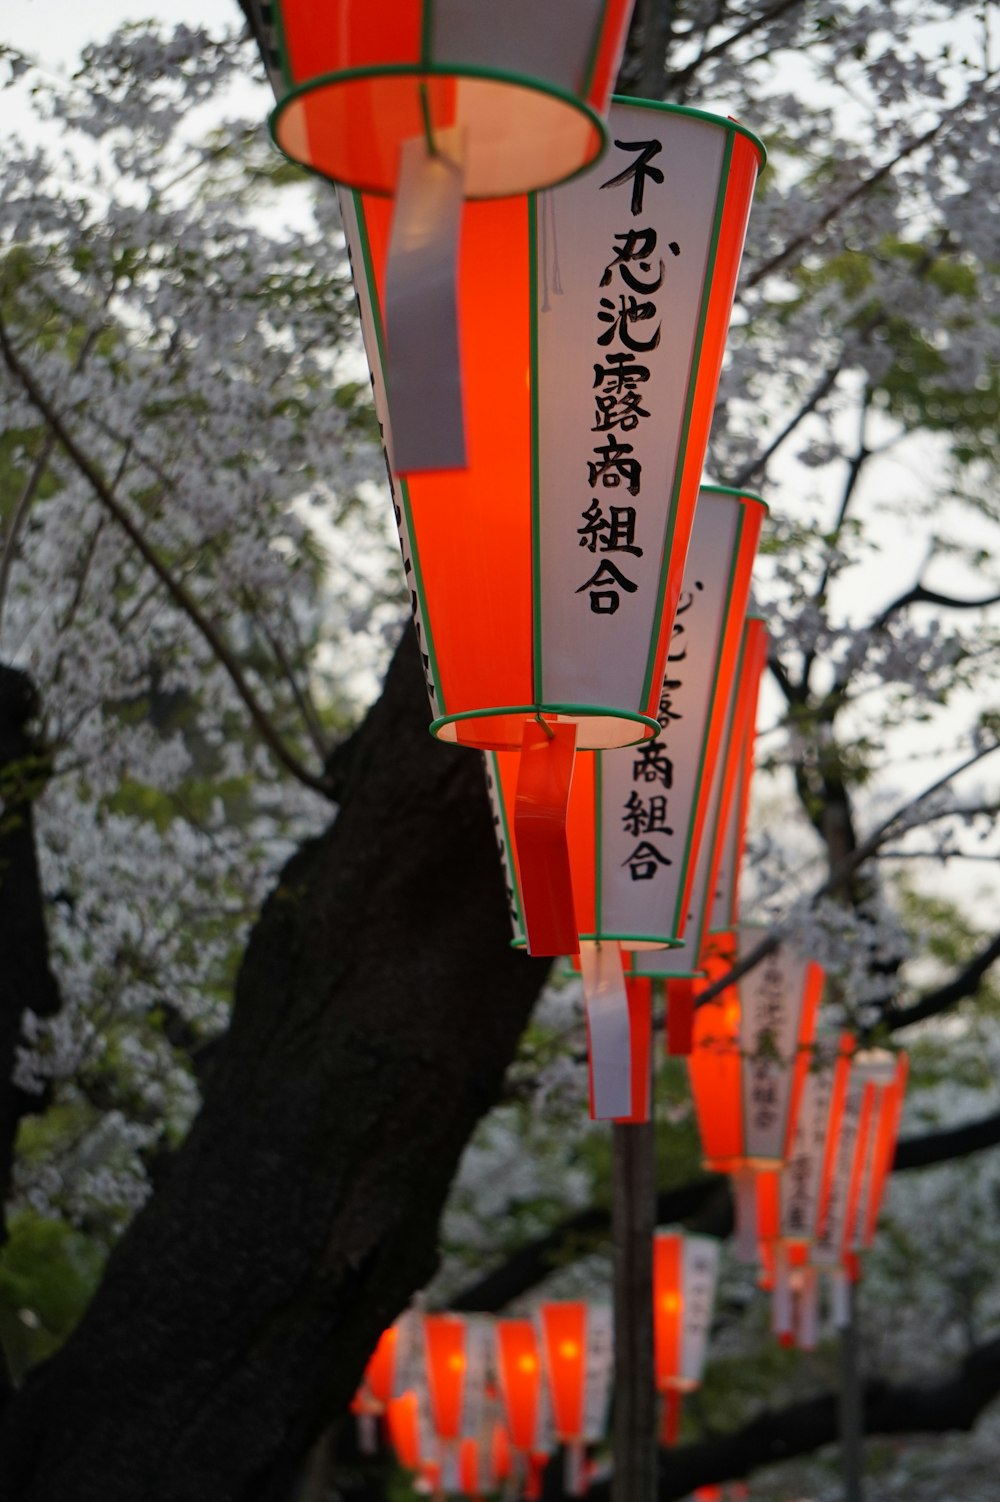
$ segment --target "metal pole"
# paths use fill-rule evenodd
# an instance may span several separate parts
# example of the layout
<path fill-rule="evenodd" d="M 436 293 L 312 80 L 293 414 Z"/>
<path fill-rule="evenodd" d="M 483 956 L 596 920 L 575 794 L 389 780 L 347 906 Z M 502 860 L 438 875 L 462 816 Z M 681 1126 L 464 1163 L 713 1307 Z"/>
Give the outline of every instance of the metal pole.
<path fill-rule="evenodd" d="M 615 1363 L 612 1502 L 655 1502 L 657 1477 L 657 1421 L 654 1379 L 652 1250 L 656 1193 L 654 1127 L 650 1123 L 613 1125 L 613 1195 Z"/>
<path fill-rule="evenodd" d="M 846 1295 L 848 1320 L 841 1330 L 840 1341 L 841 1386 L 840 1399 L 840 1429 L 844 1485 L 844 1502 L 864 1502 L 864 1452 L 863 1445 L 864 1425 L 863 1398 L 860 1369 L 860 1348 L 857 1315 L 857 1286 L 853 1281 L 848 1284 Z"/>

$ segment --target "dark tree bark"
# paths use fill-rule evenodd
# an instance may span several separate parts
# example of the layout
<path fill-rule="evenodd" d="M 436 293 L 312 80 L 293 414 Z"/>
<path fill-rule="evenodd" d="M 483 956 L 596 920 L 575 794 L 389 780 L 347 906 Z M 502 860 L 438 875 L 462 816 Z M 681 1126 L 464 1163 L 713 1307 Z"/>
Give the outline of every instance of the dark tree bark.
<path fill-rule="evenodd" d="M 93 1304 L 66 1348 L 27 1381 L 0 1428 L 0 1494 L 6 1502 L 202 1502 L 284 1502 L 291 1476 L 331 1417 L 343 1412 L 379 1334 L 435 1270 L 438 1217 L 459 1156 L 477 1120 L 492 1106 L 549 964 L 511 952 L 505 902 L 479 755 L 434 743 L 413 634 L 407 630 L 380 700 L 332 768 L 342 800 L 334 825 L 290 860 L 254 928 L 238 982 L 233 1021 L 205 1087 L 204 1107 L 166 1176 L 113 1255 Z"/>
<path fill-rule="evenodd" d="M 3 1207 L 8 1197 L 14 1145 L 19 1123 L 26 1113 L 38 1109 L 44 1098 L 21 1090 L 12 1083 L 18 1047 L 23 1044 L 22 1019 L 26 1008 L 43 1019 L 56 1013 L 61 998 L 49 965 L 47 934 L 34 837 L 32 806 L 48 780 L 49 764 L 43 747 L 30 729 L 38 710 L 35 692 L 25 673 L 0 665 L 0 1245 L 7 1238 Z"/>

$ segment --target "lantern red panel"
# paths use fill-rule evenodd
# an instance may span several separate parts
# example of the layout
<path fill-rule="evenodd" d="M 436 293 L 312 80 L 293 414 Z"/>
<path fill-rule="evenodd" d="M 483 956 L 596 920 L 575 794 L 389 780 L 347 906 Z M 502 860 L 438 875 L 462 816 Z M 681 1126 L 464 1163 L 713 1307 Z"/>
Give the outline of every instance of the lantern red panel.
<path fill-rule="evenodd" d="M 453 1443 L 463 1438 L 475 1438 L 480 1432 L 484 1413 L 488 1352 L 491 1336 L 488 1323 L 481 1320 L 442 1314 L 425 1316 L 423 1323 L 427 1382 L 430 1417 L 434 1430 L 442 1441 Z"/>
<path fill-rule="evenodd" d="M 464 472 L 412 476 L 393 485 L 401 540 L 438 736 L 487 749 L 519 749 L 526 716 L 577 722 L 579 748 L 619 746 L 654 735 L 670 627 L 677 602 L 754 178 L 762 149 L 739 125 L 693 111 L 618 103 L 611 114 L 615 139 L 650 143 L 648 161 L 636 148 L 614 147 L 600 165 L 547 195 L 467 206 L 458 274 L 469 464 Z M 376 199 L 344 195 L 343 208 L 380 422 L 392 466 L 392 440 L 382 375 L 384 278 L 389 232 L 389 207 Z M 653 269 L 649 277 L 637 267 L 645 246 Z M 646 285 L 639 302 L 624 273 Z M 672 164 L 664 174 L 652 156 Z"/>
<path fill-rule="evenodd" d="M 474 0 L 397 0 L 390 6 L 373 6 L 369 0 L 335 0 L 322 7 L 304 0 L 272 0 L 278 68 L 271 70 L 281 99 L 272 119 L 275 139 L 286 155 L 352 188 L 393 193 L 401 148 L 411 138 L 426 138 L 431 146 L 442 133 L 461 132 L 468 196 L 502 197 L 548 186 L 576 172 L 600 154 L 605 136 L 603 122 L 632 11 L 631 0 L 548 0 L 542 14 L 532 0 L 507 0 L 500 11 Z"/>
<path fill-rule="evenodd" d="M 524 1455 L 544 1452 L 550 1447 L 549 1430 L 549 1404 L 543 1381 L 542 1362 L 536 1328 L 530 1320 L 501 1319 L 496 1322 L 496 1363 L 502 1407 L 512 1448 Z"/>

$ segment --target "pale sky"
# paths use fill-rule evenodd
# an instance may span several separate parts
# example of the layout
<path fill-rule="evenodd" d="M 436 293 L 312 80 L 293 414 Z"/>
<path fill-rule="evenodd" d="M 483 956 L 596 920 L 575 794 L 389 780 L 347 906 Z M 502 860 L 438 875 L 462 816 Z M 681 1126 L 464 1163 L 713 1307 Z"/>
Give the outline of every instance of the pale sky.
<path fill-rule="evenodd" d="M 241 16 L 236 0 L 92 0 L 86 5 L 78 0 L 4 0 L 0 31 L 0 42 L 27 52 L 52 65 L 70 68 L 87 42 L 103 39 L 124 21 L 155 18 L 169 25 L 184 22 L 218 28 L 239 23 Z"/>

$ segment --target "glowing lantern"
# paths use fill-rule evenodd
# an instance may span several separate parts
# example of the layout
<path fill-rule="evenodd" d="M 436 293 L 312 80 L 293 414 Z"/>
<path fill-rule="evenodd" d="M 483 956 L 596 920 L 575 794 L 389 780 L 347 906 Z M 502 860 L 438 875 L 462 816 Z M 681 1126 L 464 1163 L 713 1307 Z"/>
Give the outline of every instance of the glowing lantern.
<path fill-rule="evenodd" d="M 446 1447 L 466 1438 L 476 1438 L 482 1430 L 485 1409 L 487 1365 L 491 1331 L 488 1321 L 443 1314 L 426 1316 L 423 1321 L 428 1395 L 431 1422 L 435 1432 Z"/>
<path fill-rule="evenodd" d="M 823 1039 L 815 1045 L 812 1066 L 805 1075 L 790 1157 L 776 1181 L 777 1202 L 774 1208 L 774 1235 L 765 1238 L 773 1293 L 773 1328 L 785 1344 L 797 1336 L 802 1349 L 814 1348 L 817 1330 L 817 1277 L 810 1263 L 811 1248 L 818 1237 L 831 1186 L 850 1070 L 850 1059 L 855 1047 L 853 1036 L 846 1033 L 836 1040 Z"/>
<path fill-rule="evenodd" d="M 628 974 L 655 977 L 666 982 L 666 1048 L 669 1055 L 691 1054 L 695 1002 L 693 980 L 704 975 L 702 963 L 711 912 L 722 904 L 729 917 L 727 932 L 737 925 L 738 913 L 738 881 L 752 772 L 759 679 L 767 658 L 767 632 L 762 620 L 754 615 L 746 621 L 708 803 L 703 836 L 697 852 L 683 949 L 639 951 L 631 954 Z"/>
<path fill-rule="evenodd" d="M 410 1389 L 390 1401 L 386 1411 L 386 1421 L 391 1444 L 401 1465 L 415 1472 L 423 1471 L 428 1465 L 436 1464 L 437 1442 L 429 1423 L 429 1416 L 426 1410 L 426 1400 L 422 1403 L 418 1391 Z"/>
<path fill-rule="evenodd" d="M 604 120 L 630 16 L 632 0 L 549 0 L 541 17 L 529 0 L 511 0 L 500 12 L 475 0 L 400 0 L 389 7 L 373 7 L 368 0 L 336 0 L 322 7 L 307 0 L 276 0 L 268 7 L 258 1 L 258 14 L 268 8 L 273 16 L 271 80 L 279 101 L 271 119 L 275 142 L 289 157 L 334 180 L 359 190 L 397 196 L 388 290 L 393 421 L 399 471 L 461 467 L 465 464 L 455 272 L 463 198 L 501 198 L 551 186 L 578 172 L 601 154 L 605 140 Z M 429 338 L 436 359 L 425 358 Z"/>
<path fill-rule="evenodd" d="M 538 1460 L 552 1449 L 553 1443 L 550 1402 L 543 1379 L 542 1362 L 535 1325 L 529 1320 L 498 1320 L 495 1325 L 496 1343 L 496 1365 L 501 1403 L 512 1452 L 512 1472 L 528 1491 L 535 1479 Z"/>
<path fill-rule="evenodd" d="M 654 1240 L 654 1351 L 656 1387 L 664 1398 L 662 1444 L 674 1445 L 678 1434 L 681 1394 L 694 1390 L 702 1381 L 718 1273 L 719 1243 L 709 1238 L 657 1231 Z"/>
<path fill-rule="evenodd" d="M 781 943 L 736 984 L 726 988 L 715 1001 L 698 1006 L 695 1022 L 695 1040 L 688 1064 L 706 1168 L 733 1175 L 737 1217 L 736 1253 L 745 1261 L 756 1258 L 758 1182 L 764 1174 L 776 1174 L 790 1154 L 824 978 L 822 967 L 801 957 L 789 944 Z M 732 965 L 733 949 L 721 946 L 707 961 L 709 979 L 722 977 Z M 737 955 L 742 959 L 756 946 L 762 931 L 742 927 L 738 932 Z"/>
<path fill-rule="evenodd" d="M 669 946 L 683 942 L 697 862 L 739 654 L 752 567 L 765 508 L 758 498 L 709 486 L 701 488 L 658 704 L 662 733 L 655 742 L 578 757 L 569 802 L 567 832 L 576 928 L 579 935 L 590 1041 L 593 1115 L 600 1118 L 636 1118 L 636 1099 L 632 1086 L 630 1012 L 619 950 Z M 523 773 L 524 753 L 496 752 L 490 757 L 496 817 L 507 827 Z M 518 829 L 511 848 L 517 912 L 529 911 L 525 883 L 529 868 Z M 526 943 L 525 931 L 515 928 L 515 943 Z"/>
<path fill-rule="evenodd" d="M 550 1393 L 555 1437 L 566 1446 L 566 1490 L 572 1497 L 585 1494 L 585 1445 L 599 1441 L 605 1431 L 613 1360 L 613 1329 L 610 1309 L 578 1302 L 558 1302 L 542 1304 L 539 1310 L 542 1356 Z"/>
<path fill-rule="evenodd" d="M 894 1056 L 885 1050 L 868 1050 L 855 1055 L 851 1068 L 820 1235 L 812 1251 L 812 1263 L 828 1276 L 832 1287 L 834 1324 L 842 1327 L 849 1320 L 848 1285 L 861 1275 L 857 1253 L 871 1243 L 882 1196 L 895 1149 L 907 1072 L 906 1055 Z"/>
<path fill-rule="evenodd" d="M 469 455 L 468 471 L 395 480 L 394 503 L 437 736 L 474 747 L 526 751 L 515 810 L 530 949 L 535 953 L 566 954 L 577 946 L 566 866 L 545 861 L 560 841 L 575 749 L 604 749 L 654 737 L 664 665 L 686 554 L 750 201 L 763 150 L 739 125 L 694 111 L 621 101 L 611 112 L 614 145 L 600 165 L 548 194 L 466 206 L 459 277 Z M 390 469 L 397 469 L 382 371 L 383 311 L 390 214 L 384 201 L 343 194 L 343 220 L 356 274 L 365 340 Z"/>

